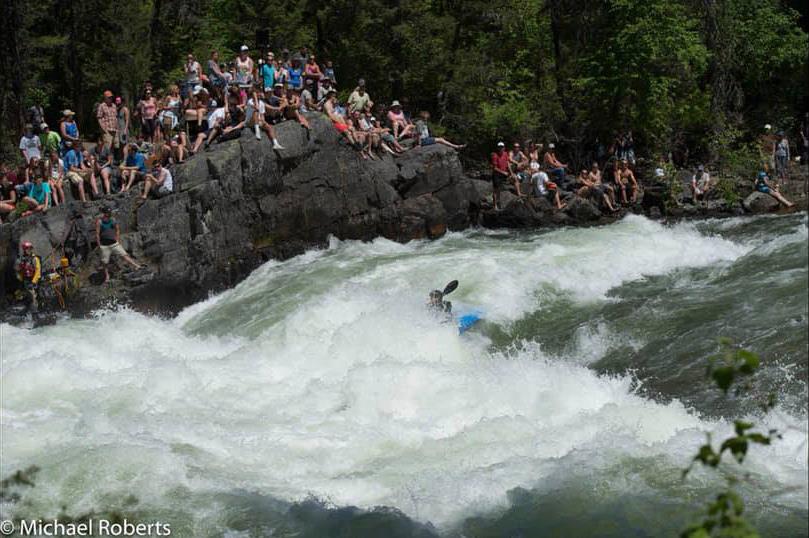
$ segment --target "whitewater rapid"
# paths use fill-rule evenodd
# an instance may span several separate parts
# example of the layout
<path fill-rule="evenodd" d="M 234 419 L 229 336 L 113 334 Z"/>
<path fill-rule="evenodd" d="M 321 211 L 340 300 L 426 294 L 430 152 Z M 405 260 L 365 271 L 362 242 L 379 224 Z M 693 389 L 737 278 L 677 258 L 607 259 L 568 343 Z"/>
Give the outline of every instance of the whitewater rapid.
<path fill-rule="evenodd" d="M 198 502 L 215 492 L 249 491 L 291 502 L 313 496 L 336 506 L 393 506 L 415 519 L 446 528 L 466 516 L 506 507 L 508 490 L 519 487 L 551 490 L 563 475 L 600 476 L 622 460 L 655 461 L 650 473 L 674 484 L 708 431 L 729 433 L 728 420 L 704 418 L 675 399 L 658 400 L 642 392 L 642 383 L 632 374 L 601 375 L 588 367 L 602 356 L 612 336 L 596 329 L 582 330 L 566 354 L 549 353 L 534 341 L 515 342 L 513 346 L 493 346 L 485 326 L 460 338 L 454 326 L 437 324 L 423 313 L 428 291 L 456 278 L 462 283 L 452 298 L 457 308 L 482 307 L 490 327 L 507 327 L 561 295 L 578 306 L 618 300 L 609 293 L 618 286 L 695 267 L 721 272 L 757 249 L 773 248 L 770 240 L 735 241 L 699 230 L 695 224 L 662 225 L 640 217 L 629 217 L 612 226 L 527 235 L 486 232 L 454 233 L 439 241 L 399 244 L 380 239 L 370 243 L 332 241 L 329 247 L 283 262 L 268 262 L 237 287 L 191 307 L 170 321 L 121 309 L 30 331 L 2 325 L 2 476 L 34 463 L 43 469 L 23 511 L 52 516 L 65 504 L 70 514 L 120 505 L 134 492 L 142 506 L 162 512 L 172 509 L 203 525 L 223 525 L 217 502 Z M 784 439 L 772 446 L 752 449 L 747 465 L 756 485 L 749 493 L 790 490 L 768 501 L 793 509 L 807 503 L 807 418 L 779 408 L 758 420 L 784 431 Z M 614 479 L 610 495 L 639 488 L 637 481 Z M 697 472 L 691 480 L 701 487 L 716 480 L 708 473 Z M 806 241 L 806 224 L 781 242 Z"/>

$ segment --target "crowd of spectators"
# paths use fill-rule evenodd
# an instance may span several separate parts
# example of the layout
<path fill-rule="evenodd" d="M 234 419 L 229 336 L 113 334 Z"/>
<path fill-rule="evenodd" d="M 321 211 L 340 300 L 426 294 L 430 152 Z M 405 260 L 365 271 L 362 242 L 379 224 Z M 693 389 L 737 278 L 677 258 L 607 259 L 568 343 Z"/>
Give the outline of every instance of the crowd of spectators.
<path fill-rule="evenodd" d="M 603 173 L 598 162 L 594 161 L 589 168 L 582 168 L 576 176 L 569 176 L 570 166 L 559 159 L 554 143 L 545 144 L 528 141 L 525 147 L 515 141 L 509 151 L 504 142 L 498 142 L 496 151 L 491 154 L 493 202 L 496 209 L 500 209 L 500 194 L 505 185 L 512 185 L 517 197 L 547 197 L 557 210 L 565 209 L 568 200 L 575 196 L 590 199 L 612 213 L 619 211 L 620 207 L 633 204 L 637 201 L 641 188 L 628 158 L 622 157 L 609 160 L 609 168 Z"/>
<path fill-rule="evenodd" d="M 94 107 L 95 125 L 82 127 L 99 134 L 91 141 L 81 133 L 74 111 L 65 109 L 51 130 L 41 107 L 31 107 L 19 146 L 23 164 L 12 170 L 0 168 L 0 219 L 13 219 L 47 211 L 49 207 L 62 205 L 71 195 L 83 202 L 139 189 L 141 199 L 165 196 L 174 192 L 173 167 L 214 144 L 241 136 L 246 128 L 258 139 L 268 138 L 275 151 L 285 150 L 273 128 L 280 122 L 294 121 L 309 133 L 311 113 L 323 113 L 345 140 L 364 159 L 379 160 L 383 154 L 398 155 L 413 147 L 437 144 L 459 149 L 465 147 L 431 133 L 428 112 L 421 112 L 414 118 L 396 99 L 387 106 L 374 102 L 361 78 L 343 103 L 338 100 L 337 79 L 332 61 L 319 62 L 306 46 L 291 54 L 286 48 L 277 57 L 271 50 L 255 59 L 245 44 L 228 64 L 220 61 L 219 51 L 213 51 L 203 67 L 193 54 L 187 54 L 183 79 L 163 90 L 146 81 L 131 110 L 123 96 L 104 91 L 100 102 Z"/>

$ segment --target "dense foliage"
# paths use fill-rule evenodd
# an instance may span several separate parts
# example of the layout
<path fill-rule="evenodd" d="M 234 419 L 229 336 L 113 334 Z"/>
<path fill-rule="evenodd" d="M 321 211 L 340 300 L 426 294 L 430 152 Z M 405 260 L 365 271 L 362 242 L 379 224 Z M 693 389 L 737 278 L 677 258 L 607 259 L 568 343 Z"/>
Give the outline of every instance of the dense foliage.
<path fill-rule="evenodd" d="M 272 50 L 308 45 L 320 58 L 334 61 L 340 88 L 349 92 L 359 77 L 364 77 L 377 103 L 400 99 L 415 110 L 430 109 L 439 130 L 470 143 L 475 155 L 499 137 L 558 141 L 566 145 L 566 153 L 575 161 L 590 152 L 597 140 L 608 143 L 618 131 L 632 130 L 643 156 L 673 152 L 680 160 L 717 158 L 737 145 L 750 144 L 766 122 L 786 131 L 796 127 L 808 105 L 807 16 L 791 8 L 807 9 L 805 2 L 770 0 L 136 0 L 121 2 L 94 0 L 44 0 L 35 3 L 9 0 L 2 20 L 4 48 L 0 97 L 2 157 L 7 158 L 19 136 L 24 108 L 34 103 L 45 105 L 48 121 L 56 121 L 58 110 L 69 107 L 77 111 L 85 132 L 96 125 L 90 120 L 92 106 L 107 87 L 132 99 L 146 78 L 161 87 L 180 78 L 184 55 L 191 50 L 203 61 L 214 47 L 228 59 L 242 42 L 256 48 L 257 30 L 267 30 Z"/>

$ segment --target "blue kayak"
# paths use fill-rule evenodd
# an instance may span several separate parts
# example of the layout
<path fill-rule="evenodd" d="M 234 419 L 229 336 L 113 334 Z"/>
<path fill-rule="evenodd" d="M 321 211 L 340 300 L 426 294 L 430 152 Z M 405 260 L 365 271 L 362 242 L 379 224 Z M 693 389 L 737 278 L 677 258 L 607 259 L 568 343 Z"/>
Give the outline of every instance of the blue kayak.
<path fill-rule="evenodd" d="M 473 327 L 476 323 L 482 319 L 482 313 L 478 311 L 473 311 L 462 315 L 458 317 L 458 322 L 459 334 L 462 334 Z"/>

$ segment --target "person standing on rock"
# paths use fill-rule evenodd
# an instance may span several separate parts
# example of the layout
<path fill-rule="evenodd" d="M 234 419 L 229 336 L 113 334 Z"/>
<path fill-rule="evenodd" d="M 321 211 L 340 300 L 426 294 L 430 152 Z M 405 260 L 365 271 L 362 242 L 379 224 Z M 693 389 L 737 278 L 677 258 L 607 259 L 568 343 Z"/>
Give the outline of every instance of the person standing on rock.
<path fill-rule="evenodd" d="M 773 151 L 773 157 L 775 165 L 776 176 L 779 182 L 783 184 L 788 180 L 788 168 L 790 157 L 789 141 L 783 131 L 778 131 L 777 136 L 778 142 L 774 144 Z"/>
<path fill-rule="evenodd" d="M 506 180 L 512 176 L 509 170 L 509 155 L 505 147 L 505 143 L 501 141 L 497 145 L 497 151 L 491 154 L 493 196 L 493 204 L 495 210 L 500 210 L 499 202 L 500 192 Z"/>
<path fill-rule="evenodd" d="M 95 224 L 96 240 L 101 250 L 101 260 L 105 276 L 104 284 L 108 282 L 110 278 L 108 269 L 108 265 L 112 254 L 120 257 L 135 269 L 140 269 L 142 266 L 129 256 L 125 250 L 120 244 L 120 227 L 116 220 L 111 217 L 111 209 L 108 207 L 103 207 L 101 217 L 97 218 Z"/>
<path fill-rule="evenodd" d="M 786 207 L 790 208 L 794 206 L 794 204 L 781 195 L 777 187 L 769 182 L 769 177 L 765 171 L 760 171 L 757 176 L 755 183 L 755 191 L 770 195 Z"/>

